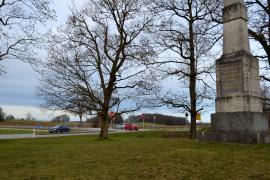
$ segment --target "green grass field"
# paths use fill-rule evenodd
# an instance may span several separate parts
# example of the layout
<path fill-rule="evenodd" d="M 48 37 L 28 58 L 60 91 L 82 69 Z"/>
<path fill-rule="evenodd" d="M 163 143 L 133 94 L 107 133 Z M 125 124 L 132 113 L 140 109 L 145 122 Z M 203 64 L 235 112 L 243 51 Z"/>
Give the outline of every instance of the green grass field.
<path fill-rule="evenodd" d="M 3 134 L 29 134 L 33 133 L 33 130 L 31 129 L 17 129 L 13 128 L 15 129 L 5 128 L 0 128 L 0 135 Z"/>
<path fill-rule="evenodd" d="M 53 138 L 39 139 L 15 140 L 0 140 L 0 179 L 65 179 L 135 179 L 162 179 L 228 179 L 270 179 L 270 145 L 221 144 L 219 143 L 203 143 L 186 139 L 176 138 L 175 134 L 171 135 L 164 132 L 139 132 L 137 133 L 114 134 L 107 140 L 100 140 L 95 136 L 84 136 Z"/>

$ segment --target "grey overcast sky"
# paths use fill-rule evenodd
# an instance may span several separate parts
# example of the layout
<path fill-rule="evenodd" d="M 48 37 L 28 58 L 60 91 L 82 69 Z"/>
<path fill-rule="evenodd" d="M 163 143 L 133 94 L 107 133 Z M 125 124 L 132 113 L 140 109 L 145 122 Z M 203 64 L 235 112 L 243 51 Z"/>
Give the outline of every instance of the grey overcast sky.
<path fill-rule="evenodd" d="M 0 91 L 0 105 L 3 109 L 6 114 L 13 114 L 17 118 L 24 118 L 28 112 L 32 113 L 38 120 L 50 120 L 54 116 L 60 112 L 41 111 L 39 107 L 39 99 L 35 96 L 36 92 L 36 87 L 38 83 L 38 74 L 32 69 L 30 65 L 19 61 L 11 60 L 2 62 L 0 63 L 6 67 L 6 74 L 0 76 L 0 82 L 1 86 Z M 45 29 L 41 29 L 45 32 L 50 29 L 58 27 L 66 22 L 67 18 L 70 13 L 69 8 L 72 4 L 74 0 L 53 0 L 52 8 L 56 11 L 57 21 L 49 22 Z M 178 113 L 175 111 L 170 111 L 166 109 L 159 109 L 149 112 L 151 113 L 155 112 L 172 115 L 183 116 L 183 114 Z M 75 0 L 75 3 L 78 6 L 84 4 L 85 0 Z M 209 113 L 203 115 L 203 121 L 209 121 Z"/>
<path fill-rule="evenodd" d="M 16 117 L 20 117 L 21 118 L 25 117 L 26 113 L 30 112 L 39 119 L 48 119 L 54 115 L 50 112 L 43 112 L 38 109 L 39 101 L 37 97 L 35 96 L 36 92 L 36 86 L 38 82 L 38 74 L 32 69 L 30 65 L 19 61 L 13 60 L 5 61 L 0 64 L 5 66 L 6 73 L 0 76 L 0 82 L 1 86 L 0 91 L 0 105 L 7 114 L 12 114 Z M 55 21 L 50 21 L 46 26 L 44 32 L 52 28 L 55 28 L 65 23 L 69 14 L 69 8 L 72 4 L 74 0 L 53 0 L 51 6 L 56 12 L 57 17 Z M 80 2 L 85 2 L 82 0 L 80 0 Z"/>

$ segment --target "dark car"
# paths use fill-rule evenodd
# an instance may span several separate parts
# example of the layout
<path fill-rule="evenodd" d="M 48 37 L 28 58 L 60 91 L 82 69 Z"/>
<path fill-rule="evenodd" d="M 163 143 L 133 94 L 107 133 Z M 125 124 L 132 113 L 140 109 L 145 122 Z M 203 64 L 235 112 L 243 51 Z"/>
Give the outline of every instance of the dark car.
<path fill-rule="evenodd" d="M 49 133 L 57 133 L 66 132 L 70 132 L 71 130 L 68 126 L 64 125 L 57 125 L 48 129 Z"/>

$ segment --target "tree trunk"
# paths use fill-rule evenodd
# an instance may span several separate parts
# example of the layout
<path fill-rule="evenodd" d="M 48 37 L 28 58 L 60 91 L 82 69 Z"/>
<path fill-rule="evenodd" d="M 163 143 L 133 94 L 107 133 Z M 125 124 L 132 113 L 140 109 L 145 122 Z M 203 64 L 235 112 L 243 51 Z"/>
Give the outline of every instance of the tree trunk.
<path fill-rule="evenodd" d="M 189 84 L 190 100 L 191 105 L 190 110 L 191 117 L 190 136 L 191 139 L 195 139 L 196 137 L 196 118 L 197 110 L 196 103 L 197 105 L 196 96 L 196 71 L 197 67 L 196 62 L 195 51 L 194 38 L 193 25 L 194 21 L 193 21 L 192 2 L 193 1 L 189 1 L 190 20 L 189 23 L 189 36 L 190 54 L 190 80 Z"/>
<path fill-rule="evenodd" d="M 191 116 L 191 120 L 190 133 L 190 137 L 191 139 L 195 139 L 196 137 L 196 129 L 197 131 L 196 122 L 197 109 L 196 105 L 197 101 L 196 103 L 196 75 L 191 75 L 190 78 L 190 94 L 191 108 L 190 112 Z M 192 71 L 195 72 L 195 65 L 193 66 L 191 66 Z M 193 64 L 192 62 L 191 64 Z"/>
<path fill-rule="evenodd" d="M 190 108 L 191 119 L 190 136 L 191 139 L 196 139 L 196 129 L 197 131 L 196 123 L 197 107 L 196 108 L 197 103 L 196 98 L 196 80 L 195 65 L 195 61 L 192 61 L 191 64 L 191 73 L 192 71 L 190 78 L 190 93 L 191 109 Z"/>
<path fill-rule="evenodd" d="M 101 129 L 100 134 L 100 138 L 103 139 L 107 139 L 108 137 L 108 110 L 106 113 L 105 111 L 101 113 L 100 116 L 100 123 L 101 123 L 100 127 Z"/>
<path fill-rule="evenodd" d="M 114 67 L 111 73 L 109 82 L 108 86 L 104 91 L 104 102 L 102 107 L 102 111 L 100 115 L 101 117 L 101 125 L 100 138 L 103 139 L 107 139 L 108 137 L 109 118 L 108 112 L 109 114 L 110 100 L 113 92 L 113 88 L 116 80 L 115 74 L 116 72 L 115 68 L 117 67 Z"/>
<path fill-rule="evenodd" d="M 82 114 L 79 114 L 80 122 L 80 126 L 82 129 L 83 124 L 82 123 Z"/>
<path fill-rule="evenodd" d="M 196 114 L 195 116 L 193 115 L 192 114 L 195 114 L 193 113 L 191 114 L 191 119 L 190 134 L 190 138 L 192 139 L 196 139 L 197 130 L 196 123 Z"/>

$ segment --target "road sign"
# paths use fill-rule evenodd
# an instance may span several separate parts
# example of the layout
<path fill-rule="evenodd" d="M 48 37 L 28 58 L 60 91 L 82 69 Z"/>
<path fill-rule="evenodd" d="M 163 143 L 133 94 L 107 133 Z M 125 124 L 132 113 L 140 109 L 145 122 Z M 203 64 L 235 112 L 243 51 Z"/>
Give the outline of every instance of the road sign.
<path fill-rule="evenodd" d="M 143 131 L 144 129 L 144 125 L 145 115 L 143 113 L 140 117 L 140 118 L 143 122 Z"/>
<path fill-rule="evenodd" d="M 196 115 L 196 120 L 201 121 L 201 115 L 202 114 L 198 113 Z"/>
<path fill-rule="evenodd" d="M 111 119 L 115 117 L 116 113 L 114 112 L 109 112 L 109 118 L 111 118 Z"/>

